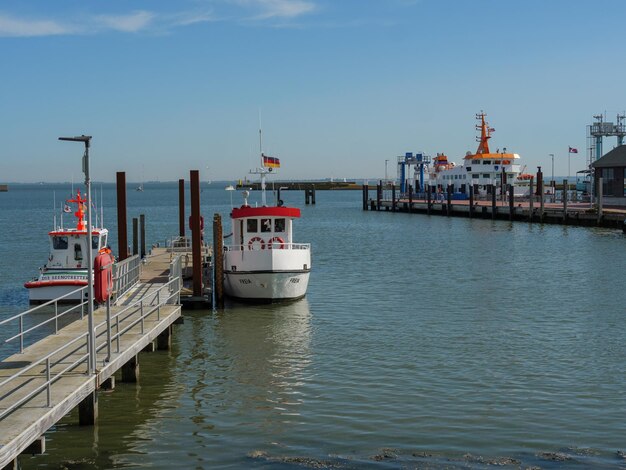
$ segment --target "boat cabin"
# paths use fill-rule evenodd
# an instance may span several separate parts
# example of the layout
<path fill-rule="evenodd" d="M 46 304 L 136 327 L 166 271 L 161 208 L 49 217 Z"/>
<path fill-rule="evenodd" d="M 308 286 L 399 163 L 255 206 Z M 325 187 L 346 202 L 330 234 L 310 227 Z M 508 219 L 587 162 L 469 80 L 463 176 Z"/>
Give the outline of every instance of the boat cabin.
<path fill-rule="evenodd" d="M 290 249 L 293 242 L 292 220 L 300 217 L 300 209 L 284 207 L 251 207 L 246 205 L 232 210 L 233 248 L 237 249 L 237 245 L 244 250 L 285 249 Z"/>
<path fill-rule="evenodd" d="M 87 240 L 87 231 L 70 230 L 58 230 L 49 232 L 50 242 L 50 250 L 48 268 L 84 268 L 87 266 L 86 259 L 88 251 Z M 107 244 L 108 230 L 104 229 L 92 230 L 91 240 L 94 259 L 98 255 L 99 251 L 107 248 Z"/>

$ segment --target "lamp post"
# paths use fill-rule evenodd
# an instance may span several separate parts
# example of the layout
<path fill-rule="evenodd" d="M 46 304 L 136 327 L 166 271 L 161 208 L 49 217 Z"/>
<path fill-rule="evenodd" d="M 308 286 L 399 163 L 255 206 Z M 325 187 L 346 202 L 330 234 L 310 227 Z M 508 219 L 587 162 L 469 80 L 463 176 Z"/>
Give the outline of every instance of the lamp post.
<path fill-rule="evenodd" d="M 59 140 L 63 141 L 80 142 L 84 143 L 85 149 L 82 164 L 85 177 L 85 184 L 87 192 L 87 267 L 88 316 L 88 373 L 93 374 L 96 369 L 96 359 L 95 336 L 93 314 L 93 265 L 92 242 L 92 227 L 91 204 L 90 178 L 89 169 L 89 151 L 91 136 L 82 135 L 75 137 L 59 137 Z"/>
<path fill-rule="evenodd" d="M 554 181 L 554 153 L 553 155 L 552 153 L 548 155 L 551 157 L 552 163 L 552 181 Z"/>

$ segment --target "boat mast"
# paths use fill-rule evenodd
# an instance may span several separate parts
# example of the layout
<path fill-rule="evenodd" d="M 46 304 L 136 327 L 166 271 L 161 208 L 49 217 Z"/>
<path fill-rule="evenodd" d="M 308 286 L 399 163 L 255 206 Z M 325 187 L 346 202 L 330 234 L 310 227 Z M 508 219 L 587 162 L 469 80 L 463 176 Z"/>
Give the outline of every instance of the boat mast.
<path fill-rule="evenodd" d="M 266 170 L 263 164 L 262 137 L 262 130 L 260 125 L 259 128 L 259 143 L 260 151 L 261 167 L 259 172 L 261 177 L 261 189 L 262 193 L 261 196 L 262 206 L 267 206 L 266 199 Z M 260 116 L 259 118 L 259 125 L 260 123 Z"/>

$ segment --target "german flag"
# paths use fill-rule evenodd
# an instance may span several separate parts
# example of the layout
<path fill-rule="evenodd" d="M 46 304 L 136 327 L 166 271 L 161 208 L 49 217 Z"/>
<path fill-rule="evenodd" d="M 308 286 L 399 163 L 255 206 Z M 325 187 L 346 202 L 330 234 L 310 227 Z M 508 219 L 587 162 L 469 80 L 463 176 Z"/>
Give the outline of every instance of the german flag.
<path fill-rule="evenodd" d="M 275 168 L 280 168 L 280 162 L 279 158 L 272 157 L 262 154 L 263 164 L 264 167 Z"/>

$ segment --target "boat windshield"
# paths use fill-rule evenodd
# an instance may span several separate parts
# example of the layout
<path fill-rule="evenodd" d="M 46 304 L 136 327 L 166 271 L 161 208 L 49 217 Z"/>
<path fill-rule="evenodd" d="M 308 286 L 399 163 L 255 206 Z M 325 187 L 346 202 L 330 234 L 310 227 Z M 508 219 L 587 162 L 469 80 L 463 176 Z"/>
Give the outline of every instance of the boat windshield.
<path fill-rule="evenodd" d="M 99 236 L 97 235 L 93 236 L 92 237 L 92 249 L 98 249 L 99 240 Z"/>
<path fill-rule="evenodd" d="M 276 218 L 274 224 L 274 232 L 284 232 L 285 230 L 285 219 L 283 218 Z"/>
<path fill-rule="evenodd" d="M 56 236 L 52 238 L 53 248 L 56 250 L 64 250 L 68 248 L 68 237 L 66 236 Z"/>

